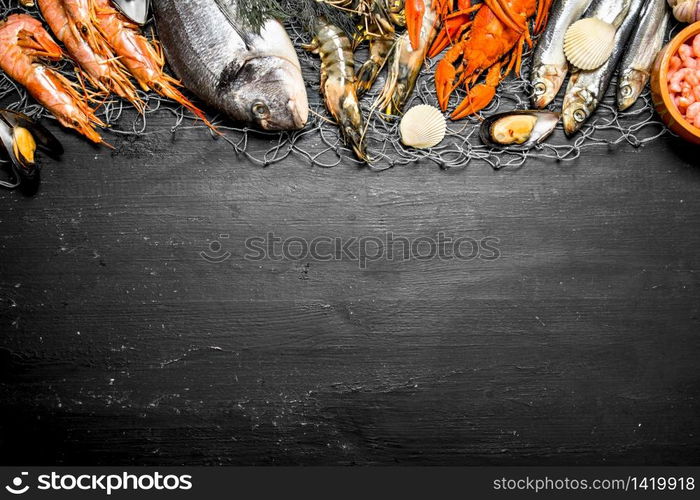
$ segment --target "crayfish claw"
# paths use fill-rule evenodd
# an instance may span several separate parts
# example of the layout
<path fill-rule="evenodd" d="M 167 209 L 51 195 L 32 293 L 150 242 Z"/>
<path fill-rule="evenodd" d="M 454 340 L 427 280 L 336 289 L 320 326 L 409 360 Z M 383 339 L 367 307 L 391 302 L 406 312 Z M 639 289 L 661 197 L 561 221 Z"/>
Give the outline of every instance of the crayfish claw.
<path fill-rule="evenodd" d="M 470 89 L 468 96 L 464 99 L 454 111 L 451 116 L 451 120 L 458 120 L 479 112 L 491 102 L 495 96 L 496 92 L 496 87 L 485 84 L 479 84 Z"/>
<path fill-rule="evenodd" d="M 405 7 L 406 25 L 409 38 L 413 50 L 419 50 L 421 43 L 421 33 L 426 6 L 425 4 L 425 0 L 406 0 Z"/>
<path fill-rule="evenodd" d="M 464 79 L 462 74 L 464 70 L 465 62 L 466 61 L 463 52 L 463 44 L 460 43 L 452 47 L 438 63 L 436 67 L 435 76 L 435 83 L 438 102 L 444 112 L 447 108 L 450 96 L 456 88 Z"/>

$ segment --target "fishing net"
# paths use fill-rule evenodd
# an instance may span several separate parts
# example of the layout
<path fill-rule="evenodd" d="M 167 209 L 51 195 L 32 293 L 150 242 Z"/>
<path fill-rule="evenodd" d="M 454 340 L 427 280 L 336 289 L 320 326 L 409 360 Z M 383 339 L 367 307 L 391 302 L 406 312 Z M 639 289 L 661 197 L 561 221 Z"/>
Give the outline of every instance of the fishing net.
<path fill-rule="evenodd" d="M 445 169 L 466 167 L 472 163 L 485 163 L 496 169 L 521 167 L 531 160 L 569 161 L 577 159 L 591 149 L 625 144 L 635 148 L 670 133 L 655 115 L 649 92 L 644 93 L 635 106 L 626 112 L 618 112 L 615 103 L 615 80 L 597 112 L 575 137 L 566 139 L 560 124 L 553 136 L 544 144 L 526 152 L 496 149 L 483 145 L 478 138 L 481 116 L 449 123 L 446 139 L 437 147 L 427 150 L 418 150 L 402 146 L 398 132 L 399 121 L 374 110 L 372 105 L 381 91 L 385 81 L 383 74 L 362 100 L 362 106 L 367 122 L 366 141 L 373 160 L 369 168 L 379 170 L 415 163 L 431 163 Z M 169 113 L 172 117 L 171 131 L 186 129 L 201 129 L 202 134 L 210 134 L 213 140 L 228 141 L 236 155 L 260 166 L 269 166 L 293 156 L 312 166 L 331 168 L 342 164 L 364 166 L 343 143 L 332 118 L 326 111 L 319 93 L 320 63 L 318 57 L 302 50 L 301 45 L 309 41 L 309 36 L 298 23 L 291 21 L 286 24 L 291 38 L 298 51 L 309 95 L 310 119 L 304 130 L 293 132 L 267 133 L 235 126 L 223 116 L 214 116 L 212 120 L 223 133 L 221 137 L 216 136 L 178 104 L 151 93 L 141 93 L 148 110 L 141 116 L 125 102 L 115 99 L 104 102 L 97 113 L 110 127 L 105 139 L 110 142 L 110 134 L 118 136 L 141 136 L 158 132 L 150 123 L 153 114 Z M 523 78 L 512 76 L 502 83 L 493 102 L 482 112 L 483 116 L 502 111 L 529 108 L 530 85 Z M 53 119 L 50 114 L 28 97 L 25 90 L 3 75 L 0 79 L 0 105 L 32 116 Z M 435 60 L 426 62 L 417 83 L 415 92 L 405 109 L 421 103 L 437 105 L 434 87 Z M 19 7 L 17 0 L 0 0 L 0 15 L 4 16 L 23 11 L 38 16 L 36 9 Z M 529 53 L 523 57 L 521 75 L 528 77 L 531 57 Z M 72 64 L 64 63 L 54 67 L 75 79 Z M 451 99 L 451 109 L 464 97 L 464 93 L 457 92 Z M 561 95 L 549 108 L 559 111 L 563 99 Z M 368 56 L 361 48 L 357 55 L 358 65 Z M 148 25 L 144 31 L 152 32 Z"/>

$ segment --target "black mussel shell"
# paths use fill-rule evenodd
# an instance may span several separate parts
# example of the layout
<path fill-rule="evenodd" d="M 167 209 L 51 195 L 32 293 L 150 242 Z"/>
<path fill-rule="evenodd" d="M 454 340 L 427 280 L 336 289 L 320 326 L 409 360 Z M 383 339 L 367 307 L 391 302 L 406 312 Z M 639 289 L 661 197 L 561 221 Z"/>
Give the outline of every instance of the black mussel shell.
<path fill-rule="evenodd" d="M 0 144 L 5 153 L 5 156 L 9 158 L 14 172 L 22 179 L 32 180 L 35 176 L 37 171 L 36 163 L 32 162 L 26 162 L 23 158 L 19 158 L 15 155 L 14 146 L 14 128 L 3 120 L 0 120 Z"/>
<path fill-rule="evenodd" d="M 0 148 L 4 150 L 11 163 L 13 171 L 21 181 L 38 182 L 39 174 L 39 169 L 34 160 L 35 149 L 39 149 L 53 158 L 57 158 L 64 152 L 61 144 L 45 127 L 23 114 L 8 110 L 0 109 Z"/>
<path fill-rule="evenodd" d="M 0 109 L 0 121 L 3 121 L 13 128 L 19 126 L 25 128 L 30 131 L 36 142 L 39 149 L 54 159 L 58 159 L 64 152 L 64 148 L 58 139 L 47 129 L 42 125 L 24 114 L 4 109 Z"/>
<path fill-rule="evenodd" d="M 493 115 L 485 119 L 482 123 L 480 130 L 480 136 L 481 140 L 485 145 L 500 149 L 507 149 L 521 151 L 528 150 L 542 143 L 553 133 L 560 118 L 560 114 L 555 112 L 536 110 L 513 110 L 515 111 L 506 112 Z M 536 120 L 526 140 L 521 143 L 513 142 L 510 143 L 500 142 L 494 137 L 494 127 L 497 126 L 499 121 L 505 118 L 513 118 L 514 120 L 522 116 L 534 116 Z"/>

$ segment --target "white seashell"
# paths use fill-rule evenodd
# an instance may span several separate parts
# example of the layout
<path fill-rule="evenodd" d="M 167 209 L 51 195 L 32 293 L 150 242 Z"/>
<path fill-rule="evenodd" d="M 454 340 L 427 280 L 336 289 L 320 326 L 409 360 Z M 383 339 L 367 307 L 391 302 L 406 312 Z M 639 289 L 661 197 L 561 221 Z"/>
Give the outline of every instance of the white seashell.
<path fill-rule="evenodd" d="M 434 147 L 440 143 L 444 138 L 446 134 L 447 126 L 445 118 L 440 110 L 432 106 L 423 104 L 415 106 L 405 113 L 402 119 L 399 127 L 402 141 L 404 145 L 420 149 L 425 149 Z"/>
<path fill-rule="evenodd" d="M 566 57 L 572 65 L 582 70 L 593 70 L 598 68 L 608 60 L 614 48 L 616 29 L 613 25 L 597 18 L 584 18 L 571 25 L 565 34 L 564 49 Z"/>

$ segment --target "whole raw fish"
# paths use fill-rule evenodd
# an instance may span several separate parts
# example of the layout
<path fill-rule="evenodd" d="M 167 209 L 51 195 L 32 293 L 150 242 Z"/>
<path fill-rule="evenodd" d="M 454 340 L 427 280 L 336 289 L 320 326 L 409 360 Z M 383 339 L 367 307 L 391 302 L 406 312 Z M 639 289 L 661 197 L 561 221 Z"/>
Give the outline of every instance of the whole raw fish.
<path fill-rule="evenodd" d="M 276 20 L 268 20 L 257 34 L 237 17 L 237 0 L 156 0 L 153 4 L 159 38 L 165 50 L 168 63 L 189 90 L 213 107 L 222 111 L 235 120 L 252 124 L 265 130 L 290 130 L 303 128 L 307 122 L 309 110 L 305 85 L 302 77 L 300 64 L 294 48 L 283 26 Z"/>
<path fill-rule="evenodd" d="M 607 91 L 615 71 L 622 56 L 627 42 L 638 20 L 639 14 L 644 5 L 646 0 L 634 0 L 623 2 L 623 0 L 599 0 L 588 10 L 593 14 L 586 17 L 596 17 L 616 25 L 620 22 L 614 41 L 614 49 L 608 61 L 596 70 L 585 71 L 579 70 L 575 71 L 570 78 L 563 104 L 562 117 L 564 129 L 567 135 L 575 133 L 594 112 Z M 622 3 L 629 4 L 621 7 Z"/>
<path fill-rule="evenodd" d="M 619 110 L 626 110 L 636 102 L 646 85 L 650 77 L 653 64 L 656 56 L 663 46 L 671 14 L 666 0 L 648 0 L 648 3 L 640 15 L 640 20 L 631 38 L 629 45 L 621 63 L 618 81 L 617 100 Z"/>
<path fill-rule="evenodd" d="M 546 29 L 541 36 L 534 53 L 531 74 L 531 81 L 533 89 L 532 103 L 535 108 L 540 109 L 548 105 L 557 95 L 566 77 L 569 65 L 564 52 L 564 40 L 567 29 L 574 22 L 579 19 L 590 5 L 593 0 L 557 0 L 550 12 L 550 19 Z"/>

